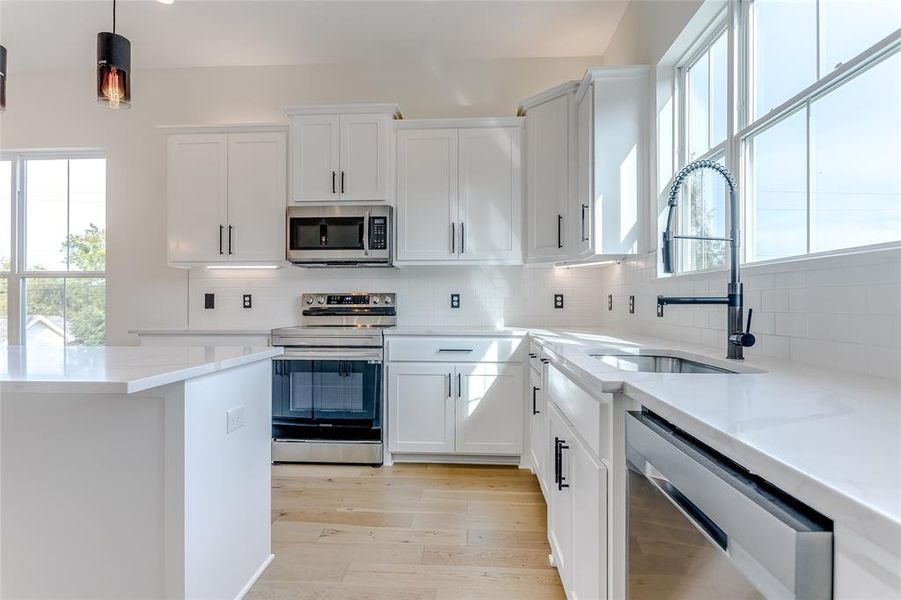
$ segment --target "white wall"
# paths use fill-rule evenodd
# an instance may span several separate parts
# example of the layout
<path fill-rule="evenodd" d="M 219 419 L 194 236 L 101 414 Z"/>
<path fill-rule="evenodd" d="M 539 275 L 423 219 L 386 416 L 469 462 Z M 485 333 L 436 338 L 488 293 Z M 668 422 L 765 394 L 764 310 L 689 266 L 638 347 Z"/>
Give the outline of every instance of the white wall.
<path fill-rule="evenodd" d="M 136 328 L 188 327 L 188 305 L 197 303 L 200 283 L 191 286 L 192 296 L 188 294 L 188 272 L 165 267 L 165 150 L 157 125 L 285 121 L 281 107 L 293 104 L 354 102 L 399 102 L 406 117 L 437 117 L 514 115 L 518 101 L 563 81 L 580 77 L 586 65 L 599 64 L 600 58 L 471 61 L 447 63 L 357 64 L 156 70 L 134 72 L 132 110 L 113 112 L 94 103 L 94 74 L 90 67 L 78 72 L 42 73 L 9 73 L 8 110 L 0 116 L 0 149 L 30 148 L 95 147 L 106 149 L 108 157 L 108 249 L 107 324 L 109 344 L 128 344 L 137 341 L 126 331 Z M 466 320 L 489 322 L 502 310 L 502 298 L 531 294 L 525 286 L 533 275 L 510 275 L 508 270 L 498 268 L 501 284 L 489 277 L 473 282 L 473 270 L 456 267 L 434 271 L 433 280 L 464 293 Z M 295 294 L 302 289 L 346 289 L 347 270 L 334 274 L 318 271 L 284 270 L 273 276 L 278 283 L 260 289 L 260 300 L 272 292 L 272 311 L 281 325 L 290 318 Z M 426 269 L 395 271 L 383 285 L 401 292 L 418 289 Z M 488 313 L 474 315 L 475 284 L 493 299 L 482 301 Z M 270 326 L 261 309 L 252 309 L 259 326 Z M 562 312 L 571 316 L 578 302 L 575 298 Z M 225 308 L 216 310 L 220 324 L 227 321 Z M 208 315 L 191 320 L 190 326 L 201 326 Z M 436 298 L 428 305 L 443 311 Z M 527 309 L 529 319 L 539 313 Z M 461 319 L 447 314 L 440 318 Z"/>

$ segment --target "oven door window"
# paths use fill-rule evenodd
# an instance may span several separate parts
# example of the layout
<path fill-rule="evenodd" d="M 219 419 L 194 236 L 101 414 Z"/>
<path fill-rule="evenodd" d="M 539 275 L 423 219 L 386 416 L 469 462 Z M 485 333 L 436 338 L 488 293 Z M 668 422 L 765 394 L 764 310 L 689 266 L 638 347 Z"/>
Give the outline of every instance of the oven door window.
<path fill-rule="evenodd" d="M 289 241 L 291 250 L 320 250 L 324 249 L 339 250 L 363 250 L 364 226 L 365 218 L 361 217 L 345 217 L 311 218 L 291 217 L 289 223 Z"/>
<path fill-rule="evenodd" d="M 371 364 L 366 361 L 332 361 L 324 360 L 317 363 L 315 380 L 317 392 L 314 396 L 313 412 L 315 418 L 326 420 L 373 420 L 377 418 L 378 396 L 381 387 L 380 375 L 381 366 L 375 363 Z"/>
<path fill-rule="evenodd" d="M 273 394 L 273 414 L 278 417 L 313 418 L 314 392 L 314 370 L 315 362 L 306 360 L 279 360 L 273 362 L 277 367 L 273 388 L 279 392 Z"/>

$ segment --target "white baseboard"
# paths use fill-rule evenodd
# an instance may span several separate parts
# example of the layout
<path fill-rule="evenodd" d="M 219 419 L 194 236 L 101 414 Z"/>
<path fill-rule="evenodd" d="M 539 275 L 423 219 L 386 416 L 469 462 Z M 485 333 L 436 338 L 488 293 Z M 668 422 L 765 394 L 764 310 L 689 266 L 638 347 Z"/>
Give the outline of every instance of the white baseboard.
<path fill-rule="evenodd" d="M 392 454 L 393 463 L 427 463 L 460 464 L 503 465 L 520 466 L 520 455 L 506 456 L 482 455 L 429 454 L 425 453 L 395 453 Z"/>
<path fill-rule="evenodd" d="M 274 558 L 274 554 L 270 554 L 261 565 L 237 595 L 235 600 L 242 600 L 270 564 Z"/>

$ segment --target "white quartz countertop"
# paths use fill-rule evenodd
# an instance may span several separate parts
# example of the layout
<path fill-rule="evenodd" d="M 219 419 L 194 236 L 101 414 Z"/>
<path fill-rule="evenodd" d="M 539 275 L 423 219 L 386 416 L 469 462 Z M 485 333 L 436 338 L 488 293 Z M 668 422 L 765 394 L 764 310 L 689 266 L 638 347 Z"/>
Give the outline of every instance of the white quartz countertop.
<path fill-rule="evenodd" d="M 240 329 L 209 329 L 161 328 L 159 329 L 136 329 L 127 331 L 131 334 L 161 336 L 170 335 L 175 336 L 186 335 L 209 336 L 215 335 L 228 336 L 270 336 L 270 330 Z"/>
<path fill-rule="evenodd" d="M 597 333 L 531 330 L 534 338 L 548 351 L 559 366 L 589 391 L 622 391 L 651 410 L 827 516 L 901 556 L 901 381 L 810 367 L 786 361 L 752 358 L 741 362 L 724 359 L 709 348 L 685 345 L 668 340 Z M 608 366 L 590 355 L 604 350 L 651 353 L 658 349 L 735 370 L 758 371 L 739 374 L 672 374 L 629 372 Z"/>
<path fill-rule="evenodd" d="M 486 337 L 526 337 L 530 332 L 529 328 L 520 328 L 504 327 L 500 328 L 484 327 L 449 326 L 424 326 L 400 326 L 383 329 L 384 336 L 463 336 Z"/>
<path fill-rule="evenodd" d="M 0 392 L 55 393 L 134 393 L 281 355 L 284 349 L 276 347 L 196 347 L 174 346 L 100 347 L 70 347 L 66 348 L 13 346 L 0 348 Z"/>

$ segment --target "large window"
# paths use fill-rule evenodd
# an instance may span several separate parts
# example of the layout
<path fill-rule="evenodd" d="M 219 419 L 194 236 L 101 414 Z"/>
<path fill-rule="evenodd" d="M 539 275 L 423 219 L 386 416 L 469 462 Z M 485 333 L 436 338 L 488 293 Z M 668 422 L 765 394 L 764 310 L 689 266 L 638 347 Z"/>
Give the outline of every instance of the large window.
<path fill-rule="evenodd" d="M 0 158 L 0 295 L 1 343 L 36 345 L 101 345 L 105 338 L 105 268 L 106 159 L 97 153 L 75 152 L 25 153 Z"/>
<path fill-rule="evenodd" d="M 742 201 L 744 261 L 757 262 L 901 241 L 901 15 L 901 2 L 894 0 L 743 0 L 732 4 L 675 68 L 678 109 L 676 156 L 678 168 L 701 157 L 722 162 L 737 177 Z M 678 226 L 684 234 L 720 236 L 726 233 L 725 190 L 713 175 L 701 172 L 687 180 L 680 205 Z M 677 248 L 677 268 L 684 272 L 725 266 L 723 245 L 683 240 Z"/>

